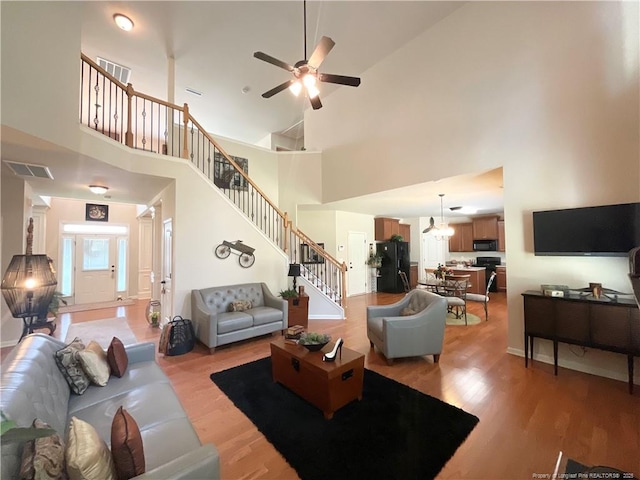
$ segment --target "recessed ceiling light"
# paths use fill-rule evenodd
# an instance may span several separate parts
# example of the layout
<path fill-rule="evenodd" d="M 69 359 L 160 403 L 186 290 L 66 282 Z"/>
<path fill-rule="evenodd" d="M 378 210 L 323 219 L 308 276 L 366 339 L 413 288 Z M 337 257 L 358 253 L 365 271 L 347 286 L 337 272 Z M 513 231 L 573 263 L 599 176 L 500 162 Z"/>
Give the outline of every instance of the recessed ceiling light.
<path fill-rule="evenodd" d="M 134 24 L 132 20 L 128 17 L 122 14 L 115 14 L 113 17 L 115 22 L 120 29 L 127 31 L 131 31 L 133 28 Z"/>
<path fill-rule="evenodd" d="M 106 193 L 108 191 L 108 187 L 99 185 L 89 185 L 89 188 L 92 193 L 99 195 Z"/>
<path fill-rule="evenodd" d="M 477 213 L 478 209 L 474 207 L 467 206 L 463 206 L 459 211 L 460 213 L 469 214 L 473 214 Z"/>
<path fill-rule="evenodd" d="M 245 94 L 249 92 L 250 91 L 250 87 L 248 86 L 244 86 L 241 91 L 242 91 L 243 94 Z"/>

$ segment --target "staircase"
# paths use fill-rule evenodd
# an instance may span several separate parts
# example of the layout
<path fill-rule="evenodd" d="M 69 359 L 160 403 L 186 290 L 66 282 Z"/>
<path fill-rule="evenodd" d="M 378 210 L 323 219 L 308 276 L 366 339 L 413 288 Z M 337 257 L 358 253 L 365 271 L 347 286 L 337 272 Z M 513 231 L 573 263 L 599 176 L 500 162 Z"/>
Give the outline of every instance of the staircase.
<path fill-rule="evenodd" d="M 338 261 L 301 231 L 293 226 L 286 213 L 281 211 L 249 177 L 242 159 L 228 155 L 215 140 L 189 113 L 189 105 L 178 106 L 136 91 L 130 83 L 125 85 L 106 71 L 85 55 L 81 53 L 81 77 L 80 122 L 85 125 L 131 148 L 186 159 L 235 204 L 238 209 L 278 248 L 285 252 L 290 263 L 301 263 L 301 275 L 324 295 L 342 307 L 346 295 L 346 265 Z"/>

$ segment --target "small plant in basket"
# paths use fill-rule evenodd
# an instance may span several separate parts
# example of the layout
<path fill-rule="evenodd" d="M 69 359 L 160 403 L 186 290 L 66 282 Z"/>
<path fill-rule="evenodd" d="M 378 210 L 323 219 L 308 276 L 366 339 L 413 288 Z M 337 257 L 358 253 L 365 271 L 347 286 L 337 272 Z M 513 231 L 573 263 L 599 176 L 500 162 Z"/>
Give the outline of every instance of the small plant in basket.
<path fill-rule="evenodd" d="M 330 335 L 326 334 L 322 334 L 313 332 L 302 333 L 298 342 L 298 343 L 306 348 L 311 351 L 317 351 L 322 349 L 331 339 Z"/>

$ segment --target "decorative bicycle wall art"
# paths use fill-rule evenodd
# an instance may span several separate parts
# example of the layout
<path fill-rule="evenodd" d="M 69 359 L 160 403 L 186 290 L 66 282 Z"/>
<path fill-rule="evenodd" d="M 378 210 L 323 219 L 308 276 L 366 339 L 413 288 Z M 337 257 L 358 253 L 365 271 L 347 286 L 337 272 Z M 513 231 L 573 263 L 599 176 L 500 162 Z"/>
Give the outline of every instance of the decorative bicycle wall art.
<path fill-rule="evenodd" d="M 225 240 L 215 248 L 214 252 L 217 257 L 221 259 L 225 259 L 229 257 L 231 253 L 239 256 L 238 261 L 241 267 L 248 268 L 252 266 L 255 261 L 255 257 L 253 253 L 255 249 L 246 245 L 240 240 L 233 242 L 234 243 Z"/>

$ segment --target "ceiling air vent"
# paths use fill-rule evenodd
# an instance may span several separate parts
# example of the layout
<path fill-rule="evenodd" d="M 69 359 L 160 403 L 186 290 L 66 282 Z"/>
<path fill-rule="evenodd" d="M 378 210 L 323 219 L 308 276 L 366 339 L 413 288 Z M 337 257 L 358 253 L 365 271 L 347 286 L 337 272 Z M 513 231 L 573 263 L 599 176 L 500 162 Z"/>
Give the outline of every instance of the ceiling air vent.
<path fill-rule="evenodd" d="M 98 56 L 97 59 L 98 65 L 112 75 L 121 82 L 125 84 L 129 82 L 131 71 L 131 69 L 122 65 L 116 63 L 109 60 L 104 59 Z"/>
<path fill-rule="evenodd" d="M 29 164 L 20 163 L 9 161 L 4 161 L 12 170 L 16 175 L 26 177 L 34 177 L 39 178 L 54 179 L 49 168 L 45 166 Z"/>

